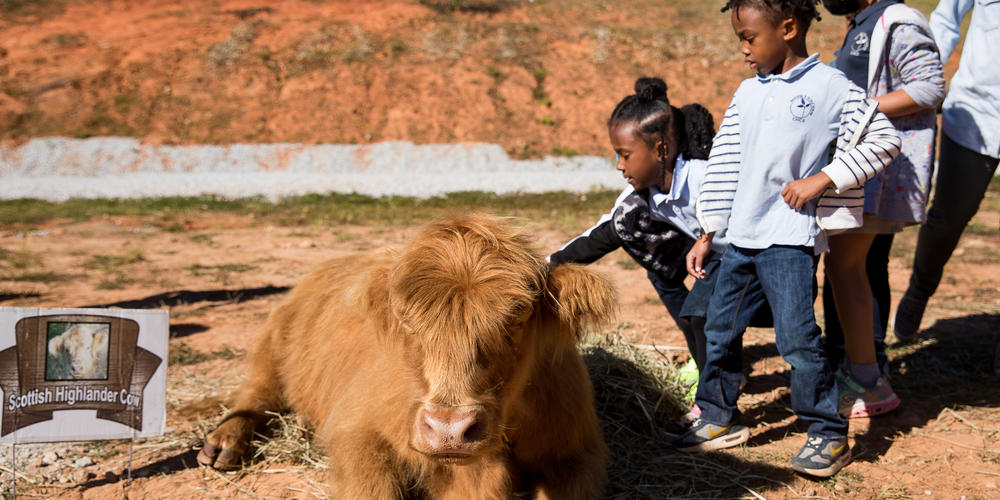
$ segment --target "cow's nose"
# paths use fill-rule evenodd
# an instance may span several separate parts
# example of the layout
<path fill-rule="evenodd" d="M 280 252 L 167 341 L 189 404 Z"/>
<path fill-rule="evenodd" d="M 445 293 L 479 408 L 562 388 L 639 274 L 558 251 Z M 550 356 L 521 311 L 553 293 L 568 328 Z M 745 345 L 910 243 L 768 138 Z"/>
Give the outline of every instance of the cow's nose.
<path fill-rule="evenodd" d="M 468 453 L 474 451 L 486 438 L 485 414 L 480 409 L 464 407 L 447 407 L 443 408 L 425 408 L 421 411 L 419 424 L 421 436 L 432 453 Z"/>

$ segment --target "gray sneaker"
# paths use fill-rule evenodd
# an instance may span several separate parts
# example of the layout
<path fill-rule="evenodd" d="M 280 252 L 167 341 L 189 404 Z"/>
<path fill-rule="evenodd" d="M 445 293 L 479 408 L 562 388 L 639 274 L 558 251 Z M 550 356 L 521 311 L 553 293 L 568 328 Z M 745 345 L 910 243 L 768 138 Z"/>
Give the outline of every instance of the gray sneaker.
<path fill-rule="evenodd" d="M 750 434 L 749 429 L 744 426 L 736 424 L 725 425 L 721 426 L 709 423 L 699 418 L 692 423 L 686 432 L 682 434 L 673 441 L 674 447 L 681 451 L 708 451 L 732 447 L 743 443 L 748 440 Z"/>
<path fill-rule="evenodd" d="M 893 324 L 894 333 L 900 342 L 909 342 L 915 339 L 919 330 L 921 321 L 927 304 L 927 299 L 920 299 L 906 293 L 899 302 Z"/>
<path fill-rule="evenodd" d="M 806 442 L 797 454 L 792 458 L 791 463 L 793 469 L 801 473 L 823 478 L 832 476 L 844 467 L 851 459 L 851 451 L 846 438 L 833 439 L 818 437 L 808 437 Z"/>

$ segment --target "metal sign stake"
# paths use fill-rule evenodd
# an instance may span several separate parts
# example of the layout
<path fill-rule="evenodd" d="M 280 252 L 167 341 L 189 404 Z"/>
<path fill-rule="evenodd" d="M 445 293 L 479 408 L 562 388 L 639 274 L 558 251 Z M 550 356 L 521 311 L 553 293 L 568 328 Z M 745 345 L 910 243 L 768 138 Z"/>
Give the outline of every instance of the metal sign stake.
<path fill-rule="evenodd" d="M 12 483 L 12 496 L 15 500 L 17 495 L 16 486 L 16 442 L 11 442 L 11 461 Z"/>

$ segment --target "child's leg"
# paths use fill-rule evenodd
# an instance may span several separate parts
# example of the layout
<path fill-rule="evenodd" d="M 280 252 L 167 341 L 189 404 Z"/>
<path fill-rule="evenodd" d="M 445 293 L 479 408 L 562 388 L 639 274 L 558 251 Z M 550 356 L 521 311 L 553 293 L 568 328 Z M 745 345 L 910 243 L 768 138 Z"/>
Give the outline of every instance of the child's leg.
<path fill-rule="evenodd" d="M 821 331 L 815 320 L 812 289 L 816 265 L 812 247 L 796 247 L 774 246 L 760 252 L 756 259 L 757 274 L 773 313 L 777 346 L 782 356 L 791 366 L 791 395 L 792 409 L 799 418 L 809 423 L 809 435 L 827 438 L 845 437 L 848 429 L 847 420 L 838 413 L 837 394 L 832 371 L 823 348 Z"/>
<path fill-rule="evenodd" d="M 823 283 L 822 300 L 824 316 L 824 327 L 823 329 L 826 339 L 825 343 L 828 357 L 831 364 L 835 367 L 839 367 L 842 363 L 845 357 L 845 344 L 843 331 L 840 322 L 833 293 L 833 287 L 830 281 L 830 270 L 824 260 L 824 276 Z"/>
<path fill-rule="evenodd" d="M 682 315 L 682 309 L 690 293 L 684 283 L 685 274 L 681 273 L 669 279 L 647 270 L 647 276 L 668 312 L 683 334 L 691 357 L 698 363 L 698 342 L 688 317 Z"/>
<path fill-rule="evenodd" d="M 706 342 L 706 358 L 699 382 L 696 403 L 702 410 L 702 419 L 713 424 L 726 425 L 734 422 L 738 414 L 737 404 L 742 374 L 741 358 L 742 336 L 756 310 L 764 304 L 764 299 L 755 276 L 756 270 L 754 255 L 757 251 L 742 250 L 730 246 L 724 254 L 710 301 L 705 329 Z"/>
<path fill-rule="evenodd" d="M 879 367 L 883 370 L 889 365 L 885 347 L 885 341 L 891 301 L 891 291 L 888 280 L 888 269 L 889 255 L 894 237 L 893 233 L 875 235 L 866 258 L 866 271 L 874 302 L 874 339 L 875 357 Z M 844 336 L 834 298 L 833 286 L 830 281 L 830 272 L 828 268 L 824 275 L 823 298 L 826 344 L 828 356 L 835 367 L 840 365 L 845 356 Z"/>
<path fill-rule="evenodd" d="M 891 302 L 891 291 L 889 283 L 889 273 L 888 268 L 890 253 L 895 234 L 890 233 L 876 235 L 867 256 L 866 268 L 873 294 L 875 316 L 874 335 L 876 360 L 882 370 L 888 368 L 888 361 L 885 346 L 885 342 Z"/>
<path fill-rule="evenodd" d="M 874 386 L 879 374 L 877 368 L 874 344 L 873 317 L 873 297 L 866 270 L 866 260 L 874 235 L 863 233 L 845 233 L 829 237 L 830 252 L 825 257 L 826 267 L 831 284 L 838 314 L 843 331 L 846 352 L 852 366 L 859 367 L 863 364 L 867 371 L 859 382 L 868 387 Z M 875 371 L 867 369 L 875 366 Z"/>
<path fill-rule="evenodd" d="M 694 349 L 691 351 L 700 371 L 704 365 L 706 356 L 706 347 L 705 326 L 712 294 L 714 290 L 720 263 L 719 259 L 715 259 L 706 264 L 704 268 L 707 276 L 703 279 L 696 279 L 688 294 L 680 313 L 681 317 L 689 322 Z"/>

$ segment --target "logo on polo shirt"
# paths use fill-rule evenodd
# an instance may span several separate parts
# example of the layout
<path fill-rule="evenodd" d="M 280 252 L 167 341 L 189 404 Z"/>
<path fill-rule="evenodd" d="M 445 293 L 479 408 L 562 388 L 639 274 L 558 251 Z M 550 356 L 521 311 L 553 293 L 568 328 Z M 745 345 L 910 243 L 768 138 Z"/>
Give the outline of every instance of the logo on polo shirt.
<path fill-rule="evenodd" d="M 794 121 L 803 122 L 814 113 L 815 109 L 814 101 L 808 96 L 804 95 L 798 95 L 791 100 L 790 107 L 790 112 Z"/>
<path fill-rule="evenodd" d="M 850 53 L 851 56 L 860 56 L 869 50 L 869 37 L 867 33 L 861 32 L 856 35 L 853 41 Z"/>

